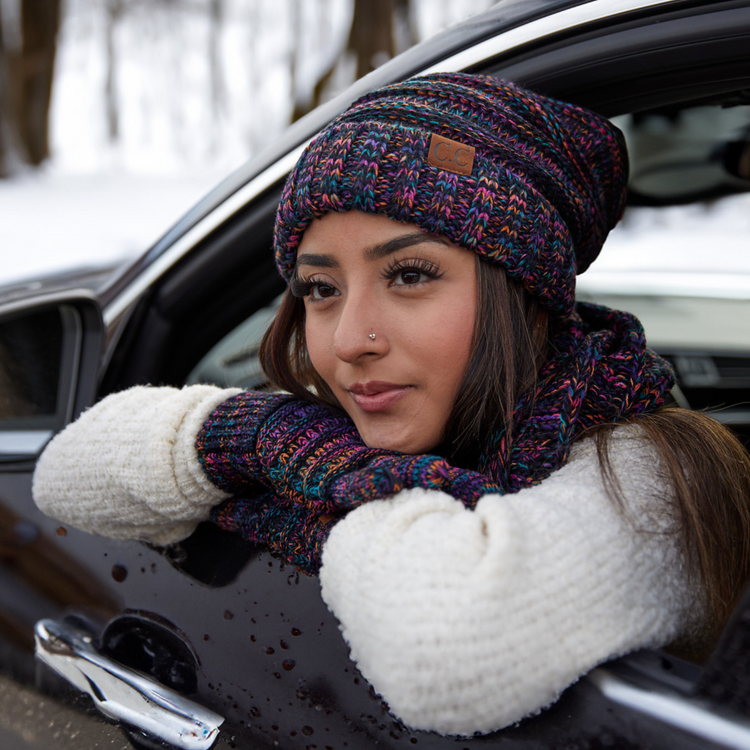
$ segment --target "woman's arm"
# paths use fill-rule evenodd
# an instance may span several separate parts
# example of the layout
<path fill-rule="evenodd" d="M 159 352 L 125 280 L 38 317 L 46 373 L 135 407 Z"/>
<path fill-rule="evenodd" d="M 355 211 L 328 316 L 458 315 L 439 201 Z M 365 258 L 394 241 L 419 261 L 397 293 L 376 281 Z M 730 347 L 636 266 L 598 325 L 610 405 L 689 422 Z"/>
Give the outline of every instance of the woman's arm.
<path fill-rule="evenodd" d="M 513 723 L 553 702 L 565 688 L 598 663 L 636 648 L 665 645 L 696 624 L 702 610 L 700 585 L 689 576 L 654 453 L 635 428 L 619 428 L 612 440 L 611 459 L 626 501 L 621 509 L 604 489 L 593 440 L 575 445 L 569 463 L 540 484 L 505 497 L 487 495 L 472 512 L 442 492 L 415 489 L 356 508 L 333 528 L 323 551 L 323 566 L 320 573 L 323 598 L 340 621 L 342 632 L 360 669 L 398 717 L 412 727 L 452 734 L 488 732 Z"/>
<path fill-rule="evenodd" d="M 267 394 L 193 385 L 180 390 L 168 387 L 136 387 L 107 397 L 88 410 L 52 440 L 38 462 L 33 485 L 35 501 L 44 512 L 72 526 L 111 537 L 140 539 L 166 545 L 188 536 L 199 522 L 208 518 L 265 546 L 307 572 L 318 572 L 321 548 L 333 523 L 358 504 L 416 485 L 444 489 L 470 503 L 497 486 L 478 473 L 456 469 L 437 456 L 410 456 L 366 447 L 348 416 L 327 407 L 281 393 Z"/>

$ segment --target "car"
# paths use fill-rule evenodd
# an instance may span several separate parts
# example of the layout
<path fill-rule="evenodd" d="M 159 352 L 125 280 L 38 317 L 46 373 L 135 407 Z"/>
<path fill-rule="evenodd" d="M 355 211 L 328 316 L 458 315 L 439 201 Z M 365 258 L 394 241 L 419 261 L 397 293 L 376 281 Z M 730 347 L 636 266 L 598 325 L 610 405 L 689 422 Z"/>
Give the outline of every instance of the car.
<path fill-rule="evenodd" d="M 384 748 L 750 748 L 750 595 L 742 599 L 713 653 L 700 665 L 663 651 L 641 651 L 600 666 L 568 689 L 552 707 L 511 727 L 483 737 L 455 738 L 412 730 L 393 717 L 351 662 L 336 621 L 320 599 L 318 582 L 234 535 L 203 523 L 189 539 L 164 548 L 88 535 L 44 517 L 31 501 L 31 479 L 36 459 L 50 437 L 100 397 L 133 385 L 205 382 L 256 389 L 266 384 L 257 360 L 258 344 L 284 288 L 270 251 L 274 213 L 286 175 L 314 134 L 359 95 L 383 84 L 431 71 L 470 71 L 506 78 L 543 93 L 590 107 L 622 125 L 632 153 L 628 216 L 600 260 L 580 281 L 580 295 L 641 314 L 654 346 L 674 362 L 680 383 L 674 397 L 685 406 L 708 409 L 750 443 L 750 244 L 745 220 L 750 180 L 750 0 L 508 0 L 393 59 L 306 117 L 204 198 L 141 257 L 126 267 L 61 275 L 0 288 L 0 745 L 11 750 L 61 750 L 77 748 Z M 706 221 L 718 212 L 720 232 L 690 254 L 683 224 L 698 210 Z M 666 216 L 677 217 L 672 231 L 664 231 Z M 639 248 L 647 263 L 632 261 Z M 726 202 L 741 209 L 722 214 Z"/>

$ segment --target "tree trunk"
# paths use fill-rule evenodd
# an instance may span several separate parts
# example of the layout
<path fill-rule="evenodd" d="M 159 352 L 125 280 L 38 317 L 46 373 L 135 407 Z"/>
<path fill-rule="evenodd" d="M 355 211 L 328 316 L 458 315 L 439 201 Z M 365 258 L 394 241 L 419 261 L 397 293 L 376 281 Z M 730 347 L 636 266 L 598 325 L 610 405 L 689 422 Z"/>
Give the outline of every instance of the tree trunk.
<path fill-rule="evenodd" d="M 117 141 L 119 137 L 119 112 L 116 81 L 116 56 L 114 36 L 116 27 L 122 14 L 123 8 L 121 0 L 109 0 L 107 4 L 107 11 L 105 35 L 106 55 L 105 100 L 105 108 L 108 137 L 111 143 Z"/>
<path fill-rule="evenodd" d="M 215 121 L 225 104 L 225 95 L 222 66 L 220 54 L 220 40 L 224 11 L 224 0 L 209 0 L 209 39 L 208 50 L 210 77 L 212 111 Z"/>
<path fill-rule="evenodd" d="M 416 26 L 412 14 L 413 10 L 411 0 L 394 0 L 395 4 L 393 17 L 394 29 L 393 35 L 395 50 L 395 54 L 399 54 L 412 46 L 416 45 L 418 42 Z"/>
<path fill-rule="evenodd" d="M 356 79 L 361 78 L 389 59 L 394 56 L 393 20 L 395 5 L 394 0 L 355 0 L 353 19 L 347 46 L 347 50 L 355 54 L 356 60 Z"/>
<path fill-rule="evenodd" d="M 7 57 L 5 48 L 2 23 L 2 13 L 0 13 L 0 178 L 9 177 L 13 170 L 14 162 L 18 160 L 14 153 L 17 148 L 17 139 L 15 135 L 15 127 L 11 113 L 10 82 Z"/>
<path fill-rule="evenodd" d="M 301 20 L 301 14 L 302 10 L 299 4 L 299 0 L 290 0 L 291 20 L 289 58 L 290 80 L 290 94 L 293 105 L 292 121 L 295 121 L 301 117 L 309 111 L 309 107 L 303 103 L 303 99 L 299 96 L 298 87 L 299 65 L 299 41 L 303 32 Z"/>
<path fill-rule="evenodd" d="M 51 99 L 53 76 L 62 0 L 22 0 L 21 13 L 22 47 L 16 67 L 18 78 L 17 128 L 26 157 L 31 165 L 38 165 L 49 156 L 49 110 Z"/>
<path fill-rule="evenodd" d="M 351 55 L 355 61 L 355 79 L 359 79 L 415 42 L 416 33 L 412 22 L 410 0 L 353 0 L 354 4 L 352 23 L 346 45 L 341 56 Z M 323 92 L 336 68 L 335 64 L 321 75 L 315 87 L 311 100 L 306 104 L 302 104 L 297 96 L 292 120 L 296 120 L 320 104 Z M 402 39 L 406 42 L 401 44 L 397 43 Z"/>

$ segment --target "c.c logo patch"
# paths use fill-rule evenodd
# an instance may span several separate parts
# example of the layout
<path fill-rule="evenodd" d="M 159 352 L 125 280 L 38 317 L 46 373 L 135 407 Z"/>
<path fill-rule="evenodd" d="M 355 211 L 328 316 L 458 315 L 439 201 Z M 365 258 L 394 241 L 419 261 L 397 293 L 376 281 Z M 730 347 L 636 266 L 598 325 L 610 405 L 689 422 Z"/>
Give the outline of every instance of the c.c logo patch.
<path fill-rule="evenodd" d="M 473 147 L 443 137 L 432 133 L 428 155 L 428 163 L 436 168 L 464 175 L 471 175 L 474 161 L 475 151 Z"/>

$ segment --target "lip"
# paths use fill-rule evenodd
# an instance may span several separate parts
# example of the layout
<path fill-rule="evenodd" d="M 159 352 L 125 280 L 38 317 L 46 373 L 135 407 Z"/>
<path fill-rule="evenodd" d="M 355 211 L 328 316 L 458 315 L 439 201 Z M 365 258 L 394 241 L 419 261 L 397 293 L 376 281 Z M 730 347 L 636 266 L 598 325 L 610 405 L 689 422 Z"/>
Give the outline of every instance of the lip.
<path fill-rule="evenodd" d="M 357 383 L 347 389 L 357 406 L 365 412 L 374 413 L 387 410 L 401 400 L 412 387 L 381 381 L 372 381 L 365 383 Z"/>

